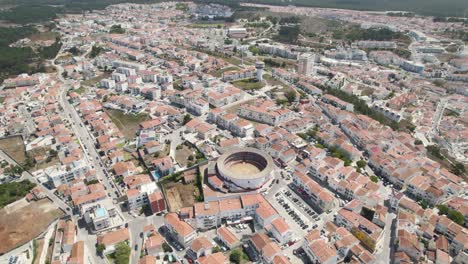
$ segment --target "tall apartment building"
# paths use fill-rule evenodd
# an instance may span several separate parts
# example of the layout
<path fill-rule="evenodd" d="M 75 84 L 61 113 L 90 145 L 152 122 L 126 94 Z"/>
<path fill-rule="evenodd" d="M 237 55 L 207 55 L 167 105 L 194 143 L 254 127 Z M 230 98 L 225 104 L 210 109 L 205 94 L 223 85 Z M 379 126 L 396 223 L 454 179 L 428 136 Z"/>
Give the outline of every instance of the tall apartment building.
<path fill-rule="evenodd" d="M 299 55 L 297 60 L 298 68 L 298 74 L 305 75 L 310 75 L 314 73 L 315 54 L 309 53 L 303 53 Z"/>

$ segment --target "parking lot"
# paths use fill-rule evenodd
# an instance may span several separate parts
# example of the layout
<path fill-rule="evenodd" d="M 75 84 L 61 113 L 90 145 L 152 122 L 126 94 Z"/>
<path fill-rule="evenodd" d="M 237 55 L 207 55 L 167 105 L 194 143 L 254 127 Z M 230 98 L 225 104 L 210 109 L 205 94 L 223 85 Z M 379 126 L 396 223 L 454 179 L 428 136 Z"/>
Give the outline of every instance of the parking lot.
<path fill-rule="evenodd" d="M 302 198 L 299 195 L 289 188 L 283 190 L 283 196 L 285 196 L 300 212 L 306 216 L 306 218 L 313 222 L 319 221 L 321 213 L 316 210 Z"/>
<path fill-rule="evenodd" d="M 309 218 L 307 213 L 291 200 L 287 196 L 284 192 L 288 190 L 283 188 L 274 194 L 274 199 L 270 200 L 272 204 L 295 232 L 298 238 L 302 238 L 308 231 L 312 229 L 315 221 L 311 218 Z"/>

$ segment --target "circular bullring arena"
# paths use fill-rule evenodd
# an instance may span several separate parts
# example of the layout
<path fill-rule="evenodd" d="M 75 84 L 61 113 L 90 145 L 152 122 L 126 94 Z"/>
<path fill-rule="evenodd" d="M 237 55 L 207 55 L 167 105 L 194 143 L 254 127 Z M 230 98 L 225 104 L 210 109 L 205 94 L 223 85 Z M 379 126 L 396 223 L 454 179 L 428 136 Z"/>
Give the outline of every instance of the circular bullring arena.
<path fill-rule="evenodd" d="M 226 152 L 218 158 L 216 165 L 219 176 L 224 179 L 226 185 L 232 190 L 251 190 L 260 188 L 270 177 L 272 175 L 274 166 L 272 158 L 267 154 L 255 148 L 235 148 Z"/>

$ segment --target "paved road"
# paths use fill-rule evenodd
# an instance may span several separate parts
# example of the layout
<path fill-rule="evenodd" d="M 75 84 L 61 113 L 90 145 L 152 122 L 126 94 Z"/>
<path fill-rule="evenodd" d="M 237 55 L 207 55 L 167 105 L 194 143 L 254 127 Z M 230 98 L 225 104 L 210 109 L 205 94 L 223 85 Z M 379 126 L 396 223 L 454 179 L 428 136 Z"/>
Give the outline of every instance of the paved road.
<path fill-rule="evenodd" d="M 384 264 L 389 263 L 390 258 L 391 248 L 392 245 L 390 245 L 391 240 L 392 228 L 392 223 L 396 216 L 394 213 L 388 213 L 387 216 L 385 223 L 384 235 L 383 242 L 377 247 L 375 256 L 376 258 L 376 263 L 379 264 Z"/>
<path fill-rule="evenodd" d="M 59 102 L 63 109 L 62 117 L 69 121 L 72 129 L 80 144 L 84 152 L 86 160 L 96 172 L 96 176 L 105 187 L 111 198 L 118 198 L 121 194 L 120 190 L 112 180 L 95 147 L 95 142 L 93 136 L 89 132 L 74 107 L 74 106 L 69 103 L 67 99 L 67 89 L 63 85 L 60 95 Z M 64 84 L 67 81 L 63 78 L 62 74 L 64 70 L 61 65 L 55 65 L 57 69 L 57 75 Z M 115 194 L 117 191 L 118 195 Z"/>
<path fill-rule="evenodd" d="M 135 218 L 130 221 L 128 226 L 130 234 L 130 245 L 132 252 L 131 251 L 130 262 L 132 264 L 137 264 L 139 259 L 141 251 L 143 247 L 143 238 L 141 235 L 145 226 L 153 224 L 157 229 L 164 224 L 163 216 L 152 215 L 148 217 L 139 217 Z M 135 251 L 135 245 L 137 249 Z"/>

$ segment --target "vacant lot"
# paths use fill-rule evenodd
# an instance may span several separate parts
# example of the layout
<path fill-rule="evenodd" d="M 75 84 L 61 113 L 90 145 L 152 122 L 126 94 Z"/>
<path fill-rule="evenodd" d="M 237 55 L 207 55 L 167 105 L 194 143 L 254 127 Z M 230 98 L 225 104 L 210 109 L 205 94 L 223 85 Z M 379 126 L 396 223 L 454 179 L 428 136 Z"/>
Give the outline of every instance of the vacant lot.
<path fill-rule="evenodd" d="M 191 206 L 195 203 L 195 198 L 198 194 L 198 190 L 194 184 L 184 184 L 181 182 L 169 182 L 164 185 L 165 193 L 168 204 L 169 210 L 171 212 L 178 212 L 181 208 Z"/>
<path fill-rule="evenodd" d="M 176 151 L 175 158 L 177 162 L 181 167 L 185 167 L 190 162 L 194 163 L 196 159 L 195 156 L 197 151 L 185 145 L 179 145 L 178 149 L 176 149 Z M 189 156 L 191 156 L 194 158 L 191 160 L 189 160 Z"/>
<path fill-rule="evenodd" d="M 94 86 L 103 79 L 110 77 L 110 73 L 104 73 L 100 75 L 95 77 L 82 82 L 82 85 L 85 86 Z"/>
<path fill-rule="evenodd" d="M 135 139 L 136 133 L 139 129 L 139 125 L 140 123 L 149 119 L 148 115 L 144 113 L 136 114 L 125 114 L 123 111 L 110 109 L 103 109 L 108 114 L 111 119 L 124 135 L 126 139 L 131 140 Z"/>
<path fill-rule="evenodd" d="M 258 90 L 264 87 L 265 86 L 264 82 L 260 82 L 254 79 L 247 79 L 245 80 L 240 80 L 232 82 L 233 85 L 243 90 L 249 91 L 250 90 Z"/>
<path fill-rule="evenodd" d="M 21 136 L 16 136 L 12 137 L 4 138 L 0 139 L 0 149 L 2 150 L 6 153 L 17 162 L 21 164 L 25 162 L 26 158 L 25 145 L 24 147 L 23 141 Z"/>
<path fill-rule="evenodd" d="M 223 73 L 224 73 L 228 71 L 238 70 L 239 68 L 231 66 L 230 67 L 226 67 L 215 71 L 210 72 L 209 74 L 210 74 L 215 77 L 219 77 L 218 78 L 222 77 Z"/>
<path fill-rule="evenodd" d="M 48 199 L 44 199 L 37 202 L 32 202 L 23 207 L 15 209 L 10 207 L 8 211 L 4 209 L 0 210 L 0 237 L 2 241 L 0 244 L 0 254 L 8 251 L 31 240 L 37 236 L 55 219 L 62 216 L 63 212 L 57 209 L 55 205 Z"/>
<path fill-rule="evenodd" d="M 29 37 L 33 42 L 42 41 L 55 41 L 56 37 L 60 36 L 59 35 L 58 33 L 49 31 L 45 31 L 47 32 L 41 32 L 34 34 Z"/>
<path fill-rule="evenodd" d="M 32 169 L 30 170 L 35 171 L 40 170 L 52 166 L 59 164 L 61 162 L 60 161 L 57 154 L 56 156 L 51 156 L 42 163 L 36 163 Z M 47 152 L 52 148 L 48 147 L 40 147 L 32 150 L 28 151 L 28 155 L 33 158 L 37 156 L 47 156 Z"/>
<path fill-rule="evenodd" d="M 281 81 L 272 77 L 272 76 L 268 74 L 264 74 L 263 77 L 264 80 L 268 85 L 273 86 L 280 86 L 284 88 L 287 85 Z"/>

